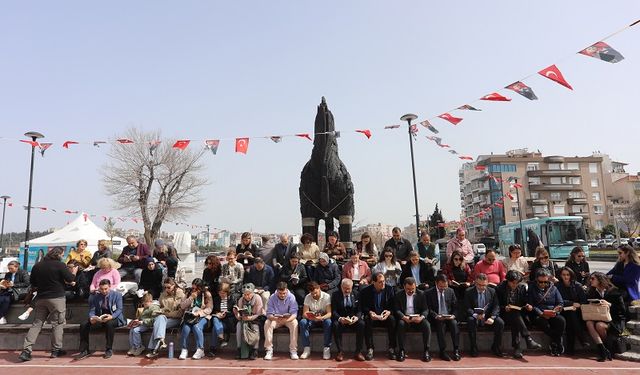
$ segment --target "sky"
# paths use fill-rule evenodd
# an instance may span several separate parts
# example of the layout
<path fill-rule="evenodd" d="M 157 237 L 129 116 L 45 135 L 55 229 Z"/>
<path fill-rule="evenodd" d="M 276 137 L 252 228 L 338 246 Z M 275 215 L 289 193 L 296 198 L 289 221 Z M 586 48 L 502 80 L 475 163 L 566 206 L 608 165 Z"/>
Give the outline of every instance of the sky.
<path fill-rule="evenodd" d="M 210 183 L 204 191 L 205 204 L 186 222 L 237 231 L 300 233 L 299 187 L 301 170 L 311 155 L 312 143 L 302 138 L 285 138 L 278 145 L 267 139 L 252 139 L 247 155 L 235 154 L 232 138 L 312 132 L 317 106 L 324 95 L 342 136 L 338 140 L 340 156 L 350 173 L 355 189 L 355 225 L 380 222 L 404 227 L 415 221 L 408 135 L 405 130 L 381 130 L 407 113 L 417 113 L 419 122 L 471 102 L 483 112 L 455 112 L 465 118 L 457 127 L 437 118 L 432 120 L 444 141 L 461 153 L 474 156 L 522 148 L 553 154 L 586 156 L 597 150 L 629 164 L 626 171 L 636 174 L 640 169 L 638 146 L 638 86 L 640 79 L 640 24 L 606 40 L 626 57 L 615 65 L 574 53 L 640 18 L 640 1 L 614 1 L 422 1 L 155 1 L 74 1 L 24 1 L 3 3 L 0 13 L 0 152 L 2 163 L 1 195 L 9 195 L 17 207 L 7 208 L 5 231 L 24 231 L 27 213 L 20 206 L 27 203 L 30 154 L 29 146 L 17 141 L 28 131 L 40 131 L 53 146 L 41 157 L 36 154 L 32 205 L 83 211 L 98 215 L 121 216 L 105 193 L 101 175 L 109 145 L 96 148 L 88 144 L 62 149 L 65 140 L 115 139 L 129 127 L 161 131 L 164 137 L 176 139 L 223 139 L 217 155 L 205 155 L 206 175 Z M 438 202 L 446 220 L 458 220 L 460 209 L 458 170 L 463 162 L 424 138 L 431 133 L 421 127 L 414 145 L 420 215 L 427 217 Z M 67 214 L 33 211 L 31 230 L 60 227 L 73 218 Z M 526 82 L 541 100 L 530 101 L 501 87 L 533 74 Z M 535 73 L 555 62 L 574 89 L 567 89 Z M 477 98 L 495 91 L 514 99 L 510 102 L 473 102 Z M 368 140 L 354 129 L 372 129 L 373 137 Z M 189 229 L 166 224 L 162 230 Z M 120 227 L 141 228 L 130 221 Z"/>

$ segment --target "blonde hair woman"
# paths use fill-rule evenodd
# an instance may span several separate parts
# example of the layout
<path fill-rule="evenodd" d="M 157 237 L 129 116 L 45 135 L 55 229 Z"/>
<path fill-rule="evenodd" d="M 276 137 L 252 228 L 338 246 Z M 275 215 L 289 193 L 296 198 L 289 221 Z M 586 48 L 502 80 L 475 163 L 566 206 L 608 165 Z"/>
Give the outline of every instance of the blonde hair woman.
<path fill-rule="evenodd" d="M 97 291 L 99 284 L 101 280 L 106 279 L 111 282 L 111 289 L 116 289 L 121 280 L 118 270 L 121 265 L 110 258 L 102 258 L 98 260 L 97 265 L 99 269 L 95 274 L 90 285 L 90 292 L 93 293 Z"/>

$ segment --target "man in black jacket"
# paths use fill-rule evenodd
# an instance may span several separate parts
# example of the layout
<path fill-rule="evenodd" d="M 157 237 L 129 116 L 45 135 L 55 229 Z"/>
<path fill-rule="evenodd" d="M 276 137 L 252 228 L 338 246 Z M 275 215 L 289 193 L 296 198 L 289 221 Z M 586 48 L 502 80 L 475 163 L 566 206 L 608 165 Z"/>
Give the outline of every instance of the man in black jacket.
<path fill-rule="evenodd" d="M 331 295 L 337 290 L 341 280 L 341 274 L 338 265 L 330 262 L 329 257 L 326 253 L 320 253 L 319 261 L 313 273 L 313 281 L 317 282 L 320 286 L 321 290 Z"/>
<path fill-rule="evenodd" d="M 51 359 L 67 354 L 62 348 L 63 340 L 63 329 L 65 322 L 65 312 L 66 308 L 65 291 L 65 283 L 74 283 L 74 276 L 62 261 L 64 249 L 59 246 L 49 250 L 44 259 L 33 266 L 31 274 L 31 284 L 39 292 L 36 301 L 34 321 L 25 338 L 22 352 L 18 359 L 23 362 L 30 361 L 33 344 L 35 343 L 45 321 L 49 320 L 52 326 L 52 341 Z"/>
<path fill-rule="evenodd" d="M 309 279 L 304 265 L 300 264 L 298 256 L 294 254 L 292 254 L 287 264 L 283 266 L 277 280 L 287 283 L 288 288 L 295 296 L 299 306 L 303 305 L 305 296 L 307 295 L 306 289 Z"/>
<path fill-rule="evenodd" d="M 429 351 L 429 346 L 431 330 L 428 320 L 428 316 L 429 310 L 423 292 L 417 289 L 416 280 L 412 277 L 407 277 L 404 281 L 404 290 L 396 294 L 395 299 L 395 313 L 397 320 L 397 338 L 399 350 L 395 360 L 402 362 L 405 358 L 405 353 L 404 344 L 407 328 L 411 328 L 422 333 L 423 345 L 423 352 L 422 361 L 427 362 L 431 362 L 431 357 Z"/>
<path fill-rule="evenodd" d="M 396 321 L 395 316 L 392 314 L 394 301 L 394 288 L 385 284 L 385 279 L 384 274 L 376 272 L 372 277 L 372 284 L 361 290 L 360 295 L 361 310 L 365 324 L 365 340 L 367 348 L 367 352 L 365 356 L 365 360 L 372 360 L 374 352 L 373 337 L 373 326 L 381 326 L 386 327 L 389 341 L 388 355 L 389 359 L 394 360 L 396 359 L 395 349 L 396 345 L 396 333 L 395 335 Z"/>
<path fill-rule="evenodd" d="M 513 357 L 517 359 L 523 358 L 523 353 L 520 347 L 520 336 L 524 337 L 528 349 L 538 349 L 542 346 L 534 341 L 530 336 L 522 315 L 531 312 L 533 308 L 528 302 L 527 287 L 521 283 L 522 279 L 522 275 L 519 271 L 511 270 L 506 273 L 506 279 L 496 287 L 496 291 L 498 298 L 501 311 L 500 315 L 503 317 L 505 322 L 511 327 L 512 345 L 514 352 Z"/>
<path fill-rule="evenodd" d="M 334 339 L 338 352 L 335 360 L 339 362 L 344 360 L 344 354 L 342 344 L 342 333 L 346 330 L 355 330 L 356 334 L 356 343 L 354 359 L 358 361 L 364 361 L 365 357 L 362 353 L 362 348 L 365 325 L 360 308 L 357 296 L 353 291 L 353 281 L 349 279 L 343 279 L 341 283 L 341 289 L 333 293 L 331 297 L 332 316 L 334 335 Z"/>
<path fill-rule="evenodd" d="M 453 355 L 453 360 L 458 362 L 461 358 L 459 347 L 459 331 L 458 322 L 455 315 L 457 311 L 457 299 L 454 290 L 448 286 L 448 280 L 445 274 L 439 274 L 435 280 L 436 287 L 427 290 L 425 297 L 429 308 L 429 314 L 433 328 L 436 331 L 440 353 L 440 358 L 446 361 L 451 361 L 452 358 L 446 352 L 445 329 L 449 329 L 454 350 Z"/>
<path fill-rule="evenodd" d="M 401 229 L 398 227 L 394 227 L 392 230 L 392 238 L 391 238 L 385 242 L 383 250 L 389 247 L 393 249 L 395 253 L 397 261 L 404 265 L 407 263 L 409 254 L 413 249 L 411 243 L 408 239 L 401 237 Z"/>
<path fill-rule="evenodd" d="M 504 357 L 501 346 L 502 334 L 504 330 L 504 323 L 499 315 L 500 307 L 496 293 L 493 288 L 488 288 L 488 279 L 486 274 L 481 273 L 476 276 L 475 285 L 467 289 L 465 293 L 465 305 L 467 308 L 467 319 L 470 342 L 471 346 L 470 353 L 472 357 L 478 357 L 477 336 L 477 331 L 478 327 L 486 326 L 493 329 L 494 333 L 494 339 L 491 349 L 494 354 L 499 357 Z"/>
<path fill-rule="evenodd" d="M 400 281 L 401 285 L 404 285 L 404 280 L 409 277 L 413 277 L 416 281 L 417 288 L 422 291 L 426 290 L 431 286 L 433 286 L 434 278 L 433 266 L 420 259 L 420 257 L 417 251 L 411 251 L 409 255 L 409 262 L 402 266 L 402 271 L 400 277 Z"/>

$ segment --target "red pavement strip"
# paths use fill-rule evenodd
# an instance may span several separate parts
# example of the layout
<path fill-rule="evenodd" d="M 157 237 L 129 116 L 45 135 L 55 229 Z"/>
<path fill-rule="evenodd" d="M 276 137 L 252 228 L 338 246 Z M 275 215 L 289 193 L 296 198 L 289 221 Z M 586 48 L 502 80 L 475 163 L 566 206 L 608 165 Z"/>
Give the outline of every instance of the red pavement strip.
<path fill-rule="evenodd" d="M 116 353 L 109 361 L 101 358 L 102 352 L 97 352 L 89 358 L 79 361 L 73 360 L 71 356 L 49 360 L 47 352 L 34 352 L 32 361 L 24 363 L 17 362 L 18 352 L 0 351 L 0 373 L 5 374 L 19 369 L 20 375 L 35 374 L 41 375 L 58 374 L 63 367 L 65 374 L 80 374 L 92 369 L 103 369 L 116 374 L 134 372 L 138 375 L 154 374 L 159 375 L 178 372 L 203 373 L 213 370 L 226 374 L 275 375 L 283 372 L 319 374 L 328 372 L 332 373 L 353 375 L 376 374 L 380 371 L 390 374 L 396 373 L 401 374 L 430 371 L 441 373 L 464 374 L 494 374 L 498 373 L 523 374 L 535 371 L 535 375 L 554 374 L 585 374 L 585 372 L 601 374 L 640 374 L 640 363 L 615 360 L 611 362 L 600 363 L 591 358 L 560 357 L 556 358 L 540 354 L 532 354 L 521 360 L 506 358 L 502 359 L 486 356 L 475 358 L 464 358 L 459 362 L 446 362 L 435 358 L 431 363 L 424 363 L 414 358 L 409 358 L 403 363 L 387 360 L 381 352 L 374 361 L 362 362 L 347 360 L 341 363 L 314 358 L 295 361 L 288 359 L 285 353 L 276 356 L 273 361 L 265 361 L 261 359 L 254 361 L 239 361 L 231 358 L 225 353 L 222 358 L 182 361 L 175 359 L 171 360 L 164 358 L 149 360 L 143 357 L 133 358 L 127 357 L 122 353 Z"/>

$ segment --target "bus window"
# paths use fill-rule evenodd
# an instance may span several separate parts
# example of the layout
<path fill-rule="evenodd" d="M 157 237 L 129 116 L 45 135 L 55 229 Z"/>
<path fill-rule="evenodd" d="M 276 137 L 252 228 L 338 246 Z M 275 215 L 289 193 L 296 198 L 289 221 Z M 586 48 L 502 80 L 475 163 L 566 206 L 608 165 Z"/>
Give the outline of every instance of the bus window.
<path fill-rule="evenodd" d="M 549 243 L 560 244 L 558 243 L 572 242 L 578 240 L 584 240 L 586 235 L 582 222 L 576 221 L 561 221 L 559 222 L 554 222 L 551 227 L 549 235 Z"/>
<path fill-rule="evenodd" d="M 544 244 L 549 244 L 549 241 L 547 229 L 547 225 L 545 224 L 541 226 L 541 242 Z"/>

